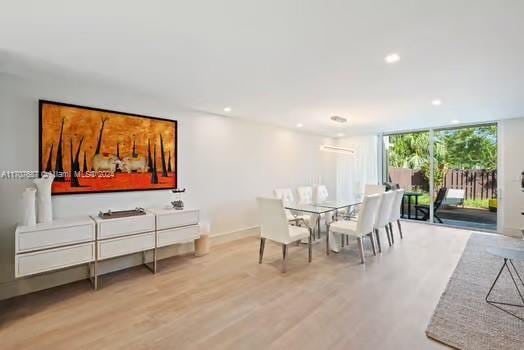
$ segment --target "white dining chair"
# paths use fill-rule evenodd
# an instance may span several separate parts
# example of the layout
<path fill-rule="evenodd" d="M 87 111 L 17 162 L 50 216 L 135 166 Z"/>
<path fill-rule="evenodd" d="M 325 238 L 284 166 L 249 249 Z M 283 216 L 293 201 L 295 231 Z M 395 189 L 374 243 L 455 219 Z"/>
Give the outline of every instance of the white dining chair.
<path fill-rule="evenodd" d="M 312 262 L 312 232 L 310 228 L 289 225 L 284 209 L 283 201 L 282 199 L 258 197 L 257 202 L 261 232 L 261 236 L 259 256 L 259 264 L 262 263 L 266 239 L 282 244 L 283 263 L 282 264 L 282 272 L 286 272 L 287 264 L 287 252 L 288 244 L 300 241 L 305 238 L 309 238 L 308 243 L 308 261 Z"/>
<path fill-rule="evenodd" d="M 385 185 L 367 184 L 365 184 L 364 191 L 364 196 L 366 196 L 376 194 L 381 194 L 385 192 Z M 353 220 L 358 220 L 358 214 L 360 209 L 358 206 L 354 208 L 352 212 L 350 212 L 345 216 Z"/>
<path fill-rule="evenodd" d="M 284 205 L 293 204 L 295 201 L 291 188 L 276 188 L 273 192 L 275 198 L 282 199 L 284 204 Z M 294 213 L 287 209 L 285 209 L 286 215 L 288 221 L 293 222 L 299 225 L 303 221 L 306 225 L 310 225 L 311 220 L 310 216 L 306 214 L 300 214 Z"/>
<path fill-rule="evenodd" d="M 298 200 L 298 204 L 305 205 L 309 205 L 313 203 L 313 188 L 310 186 L 299 186 L 301 187 L 297 187 Z"/>
<path fill-rule="evenodd" d="M 297 191 L 298 197 L 297 203 L 300 205 L 313 205 L 313 186 L 301 186 L 297 187 Z M 318 214 L 310 214 L 310 221 L 311 225 L 309 226 L 317 227 L 317 235 L 320 239 L 320 224 L 322 216 L 318 216 Z"/>
<path fill-rule="evenodd" d="M 334 239 L 336 234 L 342 236 L 342 242 L 344 237 L 348 236 L 357 238 L 362 265 L 365 263 L 363 240 L 365 237 L 369 237 L 374 255 L 376 255 L 376 251 L 374 241 L 373 234 L 375 219 L 382 195 L 377 194 L 364 197 L 361 210 L 358 221 L 348 221 L 342 220 L 333 222 L 329 225 L 326 246 L 326 254 L 329 255 L 330 249 L 329 238 Z"/>
<path fill-rule="evenodd" d="M 381 194 L 385 192 L 385 186 L 383 185 L 370 184 L 366 184 L 364 190 L 364 195 Z"/>
<path fill-rule="evenodd" d="M 380 240 L 380 230 L 385 229 L 389 245 L 390 247 L 392 244 L 392 238 L 390 237 L 389 226 L 390 219 L 391 215 L 391 209 L 396 196 L 396 191 L 387 191 L 389 192 L 384 192 L 381 196 L 380 204 L 378 208 L 376 217 L 375 218 L 374 229 L 376 236 L 377 243 L 379 252 L 383 251 L 382 250 Z"/>
<path fill-rule="evenodd" d="M 327 187 L 324 185 L 318 185 L 314 187 L 313 193 L 313 197 L 314 203 L 321 203 L 327 201 L 329 197 L 329 193 Z M 328 215 L 326 215 L 326 224 L 336 219 L 336 217 L 341 216 L 347 216 L 349 208 L 342 208 L 344 209 L 339 209 L 335 211 L 334 211 Z"/>
<path fill-rule="evenodd" d="M 402 200 L 404 195 L 405 189 L 400 189 L 393 191 L 396 194 L 392 204 L 391 213 L 389 222 L 389 226 L 392 239 L 392 243 L 394 243 L 393 230 L 392 222 L 396 222 L 398 226 L 400 238 L 403 239 L 402 229 L 400 221 L 401 215 L 401 210 Z"/>
<path fill-rule="evenodd" d="M 324 185 L 317 185 L 314 187 L 313 198 L 314 202 L 316 203 L 320 203 L 328 200 L 329 194 L 327 187 Z"/>

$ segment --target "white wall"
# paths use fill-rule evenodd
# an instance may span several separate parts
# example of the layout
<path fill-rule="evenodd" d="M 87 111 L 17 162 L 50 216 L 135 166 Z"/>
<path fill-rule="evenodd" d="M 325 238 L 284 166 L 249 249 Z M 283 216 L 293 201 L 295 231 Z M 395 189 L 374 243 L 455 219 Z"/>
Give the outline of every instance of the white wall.
<path fill-rule="evenodd" d="M 521 189 L 521 172 L 524 171 L 524 118 L 502 120 L 499 123 L 499 159 L 498 180 L 501 197 L 499 201 L 499 231 L 507 235 L 522 237 L 521 230 L 524 229 L 524 216 L 520 213 L 524 211 L 524 193 Z"/>
<path fill-rule="evenodd" d="M 335 193 L 335 158 L 333 154 L 318 151 L 319 146 L 328 140 L 321 137 L 251 122 L 193 111 L 179 107 L 174 103 L 120 87 L 102 83 L 93 83 L 85 76 L 58 76 L 54 73 L 43 73 L 36 69 L 16 69 L 14 74 L 3 72 L 0 68 L 0 170 L 38 170 L 38 98 L 154 116 L 176 119 L 179 123 L 178 161 L 179 187 L 187 187 L 188 191 L 184 198 L 187 206 L 201 208 L 203 220 L 211 223 L 211 233 L 216 234 L 244 230 L 256 225 L 255 196 L 271 195 L 272 188 L 286 186 L 294 187 L 315 181 L 320 175 L 330 192 Z M 20 198 L 22 190 L 30 185 L 30 181 L 0 179 L 0 299 L 83 278 L 87 268 L 83 267 L 14 281 L 14 230 L 21 211 Z M 136 192 L 59 196 L 52 198 L 55 217 L 95 214 L 100 210 L 125 208 L 162 206 L 169 203 L 169 191 Z M 122 260 L 119 267 L 128 266 L 134 262 Z M 26 76 L 20 71 L 31 71 L 31 77 Z"/>

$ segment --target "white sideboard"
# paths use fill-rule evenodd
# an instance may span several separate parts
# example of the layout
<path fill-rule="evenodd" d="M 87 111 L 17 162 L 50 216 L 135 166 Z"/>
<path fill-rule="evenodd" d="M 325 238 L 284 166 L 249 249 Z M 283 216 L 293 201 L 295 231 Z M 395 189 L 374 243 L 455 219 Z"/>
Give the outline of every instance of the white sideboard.
<path fill-rule="evenodd" d="M 175 210 L 171 208 L 165 209 L 149 209 L 156 217 L 157 247 L 162 247 L 174 244 L 191 242 L 200 237 L 199 216 L 199 210 L 195 209 Z"/>
<path fill-rule="evenodd" d="M 82 217 L 57 220 L 51 223 L 38 224 L 33 226 L 17 226 L 15 233 L 15 277 L 17 278 L 73 266 L 93 262 L 95 259 L 95 223 L 88 217 Z"/>
<path fill-rule="evenodd" d="M 171 208 L 147 209 L 145 215 L 111 219 L 103 219 L 97 216 L 56 220 L 51 223 L 32 226 L 18 226 L 15 235 L 15 277 L 17 278 L 83 264 L 88 263 L 90 268 L 90 276 L 94 289 L 98 288 L 98 282 L 99 272 L 98 263 L 104 260 L 131 254 L 142 252 L 144 265 L 148 267 L 152 272 L 156 274 L 157 262 L 157 249 L 170 245 L 190 242 L 200 237 L 199 218 L 199 209 L 177 210 Z M 152 261 L 147 262 L 145 252 L 153 251 Z"/>

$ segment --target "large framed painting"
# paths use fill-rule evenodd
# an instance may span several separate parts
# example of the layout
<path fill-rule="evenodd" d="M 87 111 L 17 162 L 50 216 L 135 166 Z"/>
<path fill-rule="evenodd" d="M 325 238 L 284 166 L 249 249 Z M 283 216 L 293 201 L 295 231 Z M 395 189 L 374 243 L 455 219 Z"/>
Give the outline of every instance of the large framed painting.
<path fill-rule="evenodd" d="M 56 176 L 52 186 L 52 194 L 95 193 L 121 191 L 135 191 L 168 189 L 177 188 L 177 122 L 172 120 L 48 101 L 39 100 L 39 172 L 52 172 Z"/>

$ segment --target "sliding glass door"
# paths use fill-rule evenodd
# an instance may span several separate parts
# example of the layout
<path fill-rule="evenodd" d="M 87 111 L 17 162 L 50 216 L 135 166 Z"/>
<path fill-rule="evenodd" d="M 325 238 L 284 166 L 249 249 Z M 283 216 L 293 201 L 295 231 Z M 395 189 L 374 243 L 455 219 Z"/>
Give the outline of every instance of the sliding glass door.
<path fill-rule="evenodd" d="M 430 131 L 419 131 L 413 132 L 387 135 L 383 136 L 385 163 L 385 182 L 388 186 L 395 187 L 397 186 L 406 190 L 402 206 L 402 217 L 409 219 L 426 221 L 430 219 L 430 136 Z"/>
<path fill-rule="evenodd" d="M 497 128 L 495 124 L 462 127 L 431 129 L 421 131 L 383 135 L 383 178 L 385 183 L 406 189 L 406 194 L 402 208 L 403 218 L 459 227 L 495 231 L 497 223 Z"/>
<path fill-rule="evenodd" d="M 497 226 L 497 126 L 494 124 L 477 126 L 435 130 L 434 135 L 435 163 L 433 192 L 435 200 L 434 219 L 436 223 L 468 228 L 495 231 Z"/>

